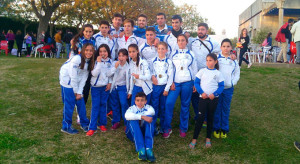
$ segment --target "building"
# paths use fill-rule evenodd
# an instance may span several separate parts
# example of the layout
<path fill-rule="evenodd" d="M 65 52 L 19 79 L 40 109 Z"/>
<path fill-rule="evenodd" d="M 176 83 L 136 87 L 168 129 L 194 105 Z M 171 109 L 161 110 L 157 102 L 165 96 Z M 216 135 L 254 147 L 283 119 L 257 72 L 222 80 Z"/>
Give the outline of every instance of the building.
<path fill-rule="evenodd" d="M 279 29 L 284 23 L 288 21 L 289 18 L 292 18 L 297 21 L 300 16 L 300 0 L 256 0 L 253 4 L 248 7 L 243 13 L 239 15 L 239 31 L 238 36 L 240 36 L 241 30 L 244 28 L 246 28 L 251 39 L 255 36 L 258 31 L 263 29 L 272 32 L 274 39 Z"/>

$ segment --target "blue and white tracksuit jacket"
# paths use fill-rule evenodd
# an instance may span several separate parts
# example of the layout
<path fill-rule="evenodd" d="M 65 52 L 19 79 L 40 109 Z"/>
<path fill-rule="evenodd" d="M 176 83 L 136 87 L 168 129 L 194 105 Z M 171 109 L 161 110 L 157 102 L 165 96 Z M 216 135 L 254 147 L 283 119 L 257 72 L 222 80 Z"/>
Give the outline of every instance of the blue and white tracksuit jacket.
<path fill-rule="evenodd" d="M 215 131 L 220 129 L 225 131 L 228 132 L 229 130 L 229 121 L 230 107 L 234 89 L 234 85 L 236 85 L 240 77 L 240 69 L 237 61 L 235 59 L 234 61 L 229 57 L 222 56 L 221 52 L 218 56 L 218 60 L 220 69 L 219 70 L 223 75 L 225 79 L 225 85 L 224 89 L 222 93 L 219 97 L 218 105 L 215 112 L 214 123 L 213 128 Z"/>
<path fill-rule="evenodd" d="M 111 68 L 113 67 L 111 59 L 107 58 L 108 59 L 102 59 L 102 61 L 100 62 L 95 61 L 95 65 L 94 68 L 91 72 L 92 76 L 91 81 L 91 88 L 92 104 L 91 115 L 91 119 L 89 127 L 89 130 L 97 130 L 97 122 L 99 118 L 99 125 L 102 126 L 106 126 L 107 122 L 106 112 L 107 102 L 109 94 L 109 91 L 105 91 L 106 89 L 107 84 L 112 82 L 112 75 L 110 71 Z"/>
<path fill-rule="evenodd" d="M 126 48 L 124 49 L 128 50 L 128 46 L 131 44 L 137 44 L 139 46 L 145 42 L 145 40 L 141 38 L 136 36 L 134 34 L 130 36 L 126 42 L 125 38 L 125 34 L 122 38 L 117 38 L 118 52 L 121 49 Z"/>
<path fill-rule="evenodd" d="M 146 30 L 149 26 L 144 27 L 146 28 L 139 28 L 138 26 L 134 26 L 134 30 L 133 31 L 134 35 L 141 38 L 146 39 L 145 34 L 146 34 Z"/>
<path fill-rule="evenodd" d="M 85 85 L 86 81 L 88 77 L 89 71 L 88 72 L 89 59 L 86 59 L 86 62 L 83 69 L 80 69 L 81 59 L 81 55 L 76 55 L 66 61 L 62 66 L 60 70 L 60 74 L 59 76 L 61 88 L 62 98 L 64 104 L 63 115 L 62 128 L 65 130 L 71 127 L 72 123 L 72 117 L 75 104 L 77 105 L 77 111 L 80 117 L 80 123 L 82 127 L 88 126 L 89 122 L 89 121 L 86 116 L 86 112 L 85 103 L 83 99 L 77 100 L 76 99 L 74 94 L 82 94 L 83 92 L 83 88 Z"/>
<path fill-rule="evenodd" d="M 118 31 L 115 29 L 115 26 L 114 28 L 112 24 L 110 28 L 110 29 L 108 33 L 108 34 L 113 35 L 117 34 L 118 35 L 125 30 L 124 29 L 123 27 L 120 27 Z"/>
<path fill-rule="evenodd" d="M 147 61 L 149 66 L 150 66 L 150 64 L 154 58 L 158 56 L 157 53 L 157 49 L 154 45 L 150 46 L 146 41 L 145 43 L 140 46 L 139 45 L 140 56 L 141 58 L 146 60 Z"/>
<path fill-rule="evenodd" d="M 78 43 L 76 43 L 76 48 L 72 47 L 72 50 L 69 58 L 73 57 L 74 55 L 80 53 L 84 44 L 89 43 L 93 44 L 94 48 L 95 46 L 95 39 L 96 38 L 92 37 L 89 39 L 83 38 L 85 37 L 80 37 L 78 41 Z"/>
<path fill-rule="evenodd" d="M 159 41 L 164 41 L 164 37 L 166 36 L 169 31 L 172 31 L 172 26 L 169 26 L 165 24 L 165 25 L 164 29 L 160 30 L 158 27 L 158 25 L 156 25 L 154 26 L 156 34 L 156 36 L 161 40 Z"/>
<path fill-rule="evenodd" d="M 93 36 L 95 39 L 95 48 L 98 49 L 101 44 L 107 44 L 109 46 L 111 54 L 111 58 L 113 61 L 116 60 L 117 56 L 116 57 L 117 52 L 116 51 L 116 47 L 117 45 L 116 40 L 115 38 L 111 39 L 107 36 L 108 37 L 103 37 L 105 36 L 101 35 L 101 32 L 98 33 Z"/>
<path fill-rule="evenodd" d="M 126 111 L 128 108 L 128 104 L 127 97 L 129 89 L 129 82 L 130 78 L 129 69 L 129 65 L 127 62 L 122 66 L 120 65 L 116 68 L 114 67 L 115 63 L 114 61 L 112 69 L 110 70 L 112 74 L 114 74 L 111 87 L 110 94 L 109 102 L 113 112 L 113 116 L 112 125 L 116 123 L 120 122 L 121 116 L 122 113 L 122 115 L 123 121 L 124 119 L 124 123 L 126 126 L 126 120 L 124 116 Z"/>
<path fill-rule="evenodd" d="M 181 94 L 181 102 L 180 123 L 180 127 L 181 131 L 185 132 L 188 130 L 189 108 L 192 94 L 193 90 L 193 86 L 194 82 L 193 81 L 197 72 L 197 66 L 193 52 L 187 49 L 178 49 L 171 55 L 171 59 L 173 63 L 174 75 L 173 79 L 175 86 L 175 90 L 170 90 L 169 94 L 166 101 L 165 120 L 164 126 L 165 130 L 165 132 L 169 132 L 171 129 L 171 123 L 173 115 L 173 112 L 177 97 Z"/>
<path fill-rule="evenodd" d="M 165 57 L 166 58 L 160 59 L 159 57 L 155 57 L 152 61 L 150 65 L 150 69 L 153 77 L 154 75 L 158 81 L 158 85 L 153 85 L 153 91 L 151 95 L 151 104 L 152 106 L 155 110 L 155 115 L 154 119 L 156 120 L 159 116 L 160 122 L 161 132 L 163 132 L 165 107 L 166 99 L 167 98 L 163 94 L 164 91 L 169 92 L 171 86 L 173 82 L 174 71 L 173 70 L 173 64 L 171 60 Z"/>
<path fill-rule="evenodd" d="M 199 70 L 207 67 L 206 64 L 206 58 L 209 53 L 209 52 L 205 46 L 200 42 L 199 37 L 195 38 L 191 38 L 190 36 L 189 40 L 188 47 L 191 51 L 193 51 L 195 55 L 195 59 L 197 63 L 198 69 L 197 71 L 200 71 Z M 208 36 L 207 37 L 204 41 L 203 39 L 203 41 L 206 46 L 210 49 L 211 53 L 215 53 L 216 55 L 220 53 L 220 47 L 219 43 L 215 41 Z M 194 119 L 197 120 L 198 114 L 199 99 L 199 95 L 198 92 L 194 92 L 192 96 L 192 105 L 194 109 L 195 116 Z"/>
<path fill-rule="evenodd" d="M 131 74 L 130 81 L 130 87 L 129 94 L 131 94 L 131 104 L 134 105 L 135 95 L 139 92 L 144 92 L 147 96 L 147 103 L 150 104 L 151 93 L 153 90 L 153 88 L 151 78 L 151 74 L 147 61 L 140 58 L 138 67 L 137 65 L 136 67 L 136 61 L 135 63 L 132 59 L 130 62 L 130 76 Z M 133 75 L 132 77 L 132 73 L 139 74 L 139 79 L 135 79 L 135 78 Z"/>
<path fill-rule="evenodd" d="M 134 106 L 129 107 L 125 114 L 125 117 L 128 122 L 127 123 L 127 127 L 125 132 L 127 137 L 132 141 L 135 143 L 136 151 L 147 148 L 153 148 L 154 138 L 153 140 L 154 134 L 154 128 L 155 120 L 150 123 L 149 123 L 141 119 L 142 115 L 143 116 L 153 117 L 155 114 L 154 108 L 149 105 L 145 105 L 142 109 L 138 108 L 136 105 L 132 105 Z"/>
<path fill-rule="evenodd" d="M 171 33 L 170 35 L 166 35 L 164 39 L 164 43 L 165 41 L 168 45 L 168 50 L 167 57 L 170 58 L 172 57 L 170 55 L 174 53 L 175 51 L 179 49 L 177 42 L 177 37 L 176 37 Z"/>

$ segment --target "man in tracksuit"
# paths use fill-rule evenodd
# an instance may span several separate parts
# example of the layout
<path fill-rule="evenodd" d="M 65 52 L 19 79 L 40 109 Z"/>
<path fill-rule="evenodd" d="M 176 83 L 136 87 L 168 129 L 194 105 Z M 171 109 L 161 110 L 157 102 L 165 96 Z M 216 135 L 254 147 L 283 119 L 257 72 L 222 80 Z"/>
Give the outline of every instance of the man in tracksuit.
<path fill-rule="evenodd" d="M 159 41 L 163 41 L 164 37 L 172 31 L 172 26 L 168 26 L 166 23 L 166 15 L 163 13 L 159 13 L 156 15 L 157 21 L 157 25 L 153 26 L 155 27 L 157 37 L 161 40 Z"/>

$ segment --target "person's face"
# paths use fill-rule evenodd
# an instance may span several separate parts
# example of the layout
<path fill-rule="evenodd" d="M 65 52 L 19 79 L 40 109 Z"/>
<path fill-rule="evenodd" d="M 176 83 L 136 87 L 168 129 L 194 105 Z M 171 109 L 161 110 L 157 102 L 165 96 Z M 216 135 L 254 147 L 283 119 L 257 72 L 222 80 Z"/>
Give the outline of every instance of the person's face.
<path fill-rule="evenodd" d="M 243 36 L 246 36 L 247 34 L 247 30 L 243 30 L 242 34 L 243 32 Z"/>
<path fill-rule="evenodd" d="M 208 30 L 203 26 L 199 26 L 201 27 L 198 27 L 197 34 L 199 38 L 205 38 L 207 34 Z"/>
<path fill-rule="evenodd" d="M 165 56 L 168 50 L 167 49 L 164 45 L 158 45 L 158 47 L 157 51 L 159 55 Z"/>
<path fill-rule="evenodd" d="M 94 52 L 94 50 L 93 46 L 88 46 L 85 48 L 84 55 L 85 53 L 85 58 L 89 59 L 93 56 Z"/>
<path fill-rule="evenodd" d="M 145 28 L 147 24 L 147 19 L 144 17 L 139 17 L 138 20 L 138 24 L 139 28 Z"/>
<path fill-rule="evenodd" d="M 99 51 L 99 56 L 100 56 L 104 59 L 106 59 L 108 57 L 108 53 L 105 47 L 101 47 Z"/>
<path fill-rule="evenodd" d="M 138 108 L 143 108 L 147 102 L 147 100 L 143 97 L 136 97 L 135 99 L 135 103 Z"/>
<path fill-rule="evenodd" d="M 123 53 L 119 53 L 118 58 L 118 59 L 120 62 L 121 63 L 125 63 L 127 61 L 128 57 L 129 56 L 124 55 Z"/>
<path fill-rule="evenodd" d="M 182 24 L 183 23 L 178 20 L 180 19 L 172 19 L 172 26 L 175 31 L 179 31 L 181 27 Z"/>
<path fill-rule="evenodd" d="M 206 59 L 206 63 L 208 68 L 210 69 L 214 69 L 215 68 L 215 64 L 218 62 L 211 57 L 209 55 Z"/>
<path fill-rule="evenodd" d="M 127 22 L 129 23 L 125 23 L 124 26 L 124 32 L 128 34 L 128 33 L 132 33 L 133 29 L 133 25 L 132 27 L 131 23 Z"/>
<path fill-rule="evenodd" d="M 110 30 L 110 27 L 105 24 L 101 24 L 103 25 L 100 25 L 99 30 L 100 30 L 102 35 L 106 36 L 107 35 L 109 30 Z"/>
<path fill-rule="evenodd" d="M 151 43 L 152 42 L 153 42 L 156 36 L 156 34 L 152 31 L 146 31 L 146 38 L 147 42 Z"/>
<path fill-rule="evenodd" d="M 223 54 L 228 54 L 226 55 L 230 54 L 230 52 L 232 49 L 232 47 L 229 42 L 224 42 L 221 46 L 222 55 Z"/>
<path fill-rule="evenodd" d="M 114 27 L 116 28 L 117 26 L 117 28 L 121 26 L 122 22 L 122 18 L 118 17 L 114 17 L 112 21 Z"/>
<path fill-rule="evenodd" d="M 187 41 L 184 36 L 179 36 L 177 39 L 177 44 L 178 42 L 179 49 L 185 49 L 187 44 Z"/>
<path fill-rule="evenodd" d="M 160 26 L 164 26 L 166 22 L 166 20 L 164 16 L 165 15 L 160 15 L 158 16 L 157 17 L 157 24 Z"/>
<path fill-rule="evenodd" d="M 130 47 L 129 46 L 128 51 L 130 58 L 132 58 L 133 61 L 136 61 L 138 52 L 134 47 Z"/>
<path fill-rule="evenodd" d="M 84 38 L 89 39 L 92 37 L 93 33 L 93 29 L 90 27 L 86 27 L 83 32 Z"/>

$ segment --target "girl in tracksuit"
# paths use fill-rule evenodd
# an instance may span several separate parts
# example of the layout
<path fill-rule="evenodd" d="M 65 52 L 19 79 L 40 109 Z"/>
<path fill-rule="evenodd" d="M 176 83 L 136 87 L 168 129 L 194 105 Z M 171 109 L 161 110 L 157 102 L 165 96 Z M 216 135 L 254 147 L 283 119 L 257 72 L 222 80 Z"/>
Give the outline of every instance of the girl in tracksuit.
<path fill-rule="evenodd" d="M 172 118 L 173 116 L 173 112 L 177 97 L 180 95 L 181 99 L 180 123 L 180 136 L 185 137 L 188 129 L 189 111 L 190 103 L 192 94 L 195 89 L 193 88 L 195 75 L 197 72 L 197 66 L 193 52 L 186 49 L 186 47 L 188 40 L 186 36 L 181 34 L 177 37 L 179 49 L 174 52 L 171 56 L 171 59 L 173 63 L 174 74 L 172 87 L 166 100 L 165 115 L 164 126 L 164 130 L 163 137 L 168 138 L 172 132 L 171 125 Z"/>
<path fill-rule="evenodd" d="M 130 88 L 128 96 L 128 99 L 131 95 L 131 105 L 134 105 L 135 95 L 139 92 L 144 92 L 147 96 L 147 104 L 151 104 L 150 103 L 152 88 L 151 74 L 150 71 L 147 61 L 140 58 L 139 53 L 138 47 L 136 44 L 132 44 L 128 46 L 128 49 L 129 55 L 131 59 L 129 64 L 130 66 L 130 76 L 131 74 L 130 81 Z"/>
<path fill-rule="evenodd" d="M 234 89 L 234 85 L 236 85 L 240 77 L 240 68 L 237 61 L 235 60 L 231 60 L 230 55 L 231 50 L 232 48 L 232 44 L 230 40 L 228 39 L 224 39 L 221 44 L 221 48 L 222 52 L 218 55 L 218 60 L 220 68 L 219 70 L 223 75 L 225 79 L 225 88 L 221 95 L 219 96 L 219 100 L 217 108 L 215 112 L 213 131 L 214 129 L 214 136 L 217 138 L 226 138 L 229 131 L 229 121 L 230 107 Z"/>
<path fill-rule="evenodd" d="M 91 118 L 89 128 L 89 130 L 86 135 L 88 136 L 92 136 L 97 129 L 97 122 L 99 118 L 99 124 L 100 124 L 99 128 L 102 132 L 106 132 L 107 119 L 106 114 L 107 102 L 109 94 L 110 88 L 111 88 L 112 76 L 110 69 L 113 67 L 111 57 L 110 49 L 108 45 L 104 44 L 101 44 L 96 53 L 97 54 L 99 54 L 95 63 L 94 69 L 91 72 L 92 76 L 91 81 L 91 91 L 92 101 Z"/>
<path fill-rule="evenodd" d="M 75 104 L 77 105 L 77 108 L 80 119 L 81 128 L 85 131 L 88 129 L 89 121 L 86 116 L 86 110 L 84 100 L 82 99 L 83 95 L 83 88 L 87 79 L 90 70 L 93 69 L 94 61 L 94 45 L 88 43 L 88 44 L 84 45 L 81 54 L 73 57 L 64 63 L 60 70 L 60 82 L 61 86 L 62 100 L 64 105 L 62 127 L 61 131 L 70 134 L 75 134 L 79 132 L 72 127 L 72 117 Z"/>
<path fill-rule="evenodd" d="M 219 71 L 218 60 L 216 55 L 212 53 L 211 53 L 207 55 L 206 59 L 206 63 L 207 67 L 200 70 L 196 75 L 194 85 L 197 90 L 199 94 L 200 100 L 199 98 L 198 116 L 197 118 L 192 141 L 189 145 L 190 148 L 194 148 L 196 144 L 199 134 L 202 128 L 205 117 L 206 115 L 207 117 L 207 127 L 206 144 L 205 144 L 207 148 L 211 147 L 211 138 L 214 114 L 215 111 L 218 103 L 218 98 L 219 96 L 222 92 L 224 88 L 224 79 L 221 72 Z"/>
<path fill-rule="evenodd" d="M 150 65 L 150 69 L 152 74 L 153 90 L 152 94 L 151 95 L 151 105 L 155 110 L 155 115 L 154 120 L 156 120 L 159 116 L 160 120 L 160 132 L 163 132 L 165 107 L 166 99 L 168 95 L 171 86 L 173 82 L 173 65 L 172 61 L 168 58 L 167 59 L 166 54 L 168 51 L 168 45 L 164 42 L 160 42 L 158 45 L 158 56 L 153 59 Z"/>
<path fill-rule="evenodd" d="M 124 125 L 126 125 L 126 120 L 124 116 L 125 113 L 128 108 L 128 104 L 127 99 L 129 87 L 129 81 L 130 77 L 129 70 L 129 65 L 128 61 L 129 61 L 128 51 L 125 49 L 120 49 L 118 53 L 118 61 L 114 62 L 112 69 L 110 70 L 114 75 L 113 77 L 112 84 L 110 92 L 110 97 L 109 102 L 112 108 L 113 113 L 112 126 L 112 131 L 120 127 L 121 114 L 124 121 Z"/>

